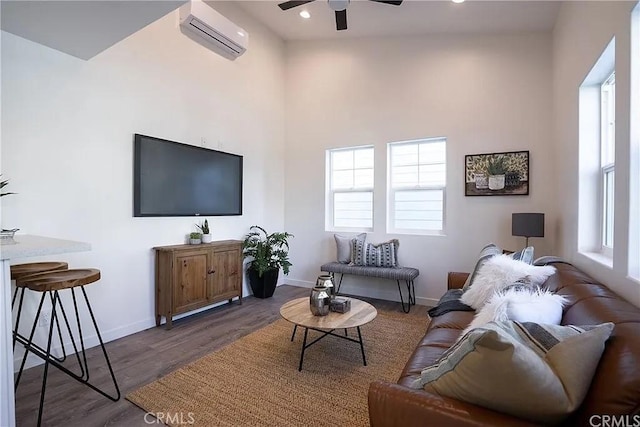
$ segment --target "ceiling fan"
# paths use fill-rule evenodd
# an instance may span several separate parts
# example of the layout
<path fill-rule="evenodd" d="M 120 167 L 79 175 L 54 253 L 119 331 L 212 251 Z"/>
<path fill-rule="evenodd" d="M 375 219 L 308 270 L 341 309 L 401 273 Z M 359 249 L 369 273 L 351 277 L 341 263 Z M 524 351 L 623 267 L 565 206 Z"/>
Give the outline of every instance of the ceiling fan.
<path fill-rule="evenodd" d="M 336 27 L 338 31 L 347 29 L 347 15 L 346 10 L 351 0 L 327 0 L 330 8 L 335 11 Z M 278 5 L 282 10 L 286 10 L 312 2 L 316 0 L 294 0 L 281 3 Z M 403 0 L 368 0 L 371 1 L 397 6 L 401 4 Z"/>

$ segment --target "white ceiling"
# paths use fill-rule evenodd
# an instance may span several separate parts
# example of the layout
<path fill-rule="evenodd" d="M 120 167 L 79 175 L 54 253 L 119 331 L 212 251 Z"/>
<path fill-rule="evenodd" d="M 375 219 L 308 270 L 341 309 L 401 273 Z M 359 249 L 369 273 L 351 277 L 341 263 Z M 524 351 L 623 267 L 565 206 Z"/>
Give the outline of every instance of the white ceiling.
<path fill-rule="evenodd" d="M 406 0 L 398 7 L 366 0 L 352 0 L 347 9 L 349 30 L 335 31 L 335 15 L 325 0 L 317 0 L 311 3 L 284 11 L 277 6 L 280 1 L 266 0 L 252 1 L 232 0 L 245 11 L 286 40 L 304 40 L 377 36 L 392 36 L 443 33 L 490 33 L 551 31 L 561 3 L 557 1 L 537 1 L 515 0 L 501 1 L 469 0 L 459 5 L 450 1 Z M 99 0 L 61 1 L 57 0 L 17 1 L 1 0 L 1 28 L 6 31 L 83 59 L 89 59 L 183 4 L 187 0 Z M 307 9 L 313 16 L 306 21 L 298 15 L 301 9 Z"/>
<path fill-rule="evenodd" d="M 284 11 L 277 6 L 280 1 L 262 0 L 258 1 L 237 1 L 244 10 L 286 40 L 306 40 L 347 37 L 394 36 L 442 33 L 494 33 L 517 32 L 545 32 L 552 31 L 561 2 L 557 1 L 528 1 L 522 0 L 500 1 L 468 0 L 464 3 L 456 4 L 450 1 L 428 0 L 405 0 L 399 7 L 366 0 L 352 0 L 347 9 L 348 21 L 348 29 L 343 31 L 335 31 L 335 17 L 326 0 L 316 0 L 311 3 Z M 312 15 L 310 19 L 304 19 L 299 16 L 299 12 L 304 9 L 308 10 Z"/>
<path fill-rule="evenodd" d="M 185 0 L 139 1 L 90 0 L 70 1 L 47 0 L 27 1 L 14 1 L 2 0 L 0 4 L 1 10 L 1 29 L 8 32 L 86 60 L 92 57 L 158 19 L 185 3 Z"/>

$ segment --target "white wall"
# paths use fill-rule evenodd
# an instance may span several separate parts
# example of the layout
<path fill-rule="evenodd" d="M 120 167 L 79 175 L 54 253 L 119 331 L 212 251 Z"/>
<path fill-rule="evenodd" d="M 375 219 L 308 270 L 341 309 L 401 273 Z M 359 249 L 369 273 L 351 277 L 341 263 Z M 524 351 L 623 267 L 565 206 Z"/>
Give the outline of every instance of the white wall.
<path fill-rule="evenodd" d="M 629 227 L 630 205 L 630 93 L 631 11 L 637 2 L 566 2 L 562 5 L 553 34 L 553 65 L 554 123 L 555 158 L 562 159 L 557 165 L 558 181 L 562 183 L 561 191 L 557 192 L 557 202 L 560 207 L 559 218 L 558 252 L 633 303 L 640 306 L 640 282 L 628 277 L 630 231 Z M 593 66 L 615 35 L 616 99 L 616 135 L 615 220 L 613 268 L 609 267 L 583 255 L 578 252 L 578 155 L 579 151 L 578 132 L 578 89 Z"/>
<path fill-rule="evenodd" d="M 91 242 L 92 252 L 53 257 L 68 261 L 72 267 L 94 267 L 101 270 L 102 280 L 87 287 L 104 337 L 111 340 L 154 325 L 153 246 L 183 243 L 185 234 L 195 229 L 196 218 L 133 218 L 133 133 L 140 133 L 198 145 L 203 137 L 209 147 L 244 155 L 244 215 L 239 217 L 208 217 L 215 239 L 241 239 L 251 225 L 260 224 L 270 229 L 282 229 L 284 225 L 284 43 L 233 4 L 219 3 L 216 8 L 251 34 L 250 47 L 245 55 L 232 62 L 195 43 L 179 31 L 177 11 L 164 17 L 88 61 L 83 61 L 8 33 L 2 32 L 2 176 L 11 179 L 10 190 L 19 193 L 2 199 L 3 228 L 20 228 L 23 233 Z M 36 311 L 32 304 L 27 311 Z"/>
<path fill-rule="evenodd" d="M 431 303 L 445 292 L 447 271 L 470 271 L 480 249 L 491 240 L 508 249 L 517 249 L 524 245 L 524 238 L 511 237 L 511 212 L 544 212 L 546 216 L 546 238 L 531 240 L 537 255 L 551 254 L 556 237 L 555 181 L 551 137 L 551 38 L 543 34 L 442 36 L 365 39 L 288 43 L 287 48 L 286 84 L 287 108 L 285 221 L 287 230 L 296 236 L 292 243 L 292 272 L 287 282 L 308 285 L 318 276 L 320 264 L 336 259 L 333 233 L 324 231 L 325 149 L 371 144 L 375 147 L 374 232 L 369 234 L 368 241 L 379 242 L 394 237 L 385 233 L 386 147 L 387 142 L 445 135 L 448 140 L 447 154 L 446 233 L 445 237 L 400 235 L 400 264 L 420 268 L 421 274 L 415 283 L 418 303 Z M 464 197 L 464 155 L 516 150 L 530 150 L 530 196 Z M 345 279 L 345 292 L 398 300 L 395 283 L 350 277 Z"/>

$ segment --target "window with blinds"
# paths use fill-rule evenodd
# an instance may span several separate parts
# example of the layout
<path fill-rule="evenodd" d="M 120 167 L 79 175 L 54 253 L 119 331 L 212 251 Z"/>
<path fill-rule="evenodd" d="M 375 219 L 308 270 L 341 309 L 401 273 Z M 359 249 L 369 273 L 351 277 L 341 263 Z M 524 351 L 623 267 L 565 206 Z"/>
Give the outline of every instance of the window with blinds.
<path fill-rule="evenodd" d="M 339 230 L 343 229 L 369 231 L 373 230 L 373 201 L 374 179 L 374 148 L 369 146 L 327 150 L 327 180 L 326 221 L 327 229 L 334 230 Z"/>
<path fill-rule="evenodd" d="M 388 144 L 388 181 L 387 228 L 389 233 L 438 234 L 444 233 L 446 176 L 446 138 L 432 138 L 413 141 L 393 142 Z"/>

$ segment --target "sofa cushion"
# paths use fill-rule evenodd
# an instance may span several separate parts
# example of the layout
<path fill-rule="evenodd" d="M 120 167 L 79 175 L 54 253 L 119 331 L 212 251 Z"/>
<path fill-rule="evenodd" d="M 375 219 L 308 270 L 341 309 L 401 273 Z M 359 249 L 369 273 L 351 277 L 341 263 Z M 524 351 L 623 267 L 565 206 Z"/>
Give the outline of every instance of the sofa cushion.
<path fill-rule="evenodd" d="M 521 287 L 538 287 L 550 276 L 555 272 L 555 268 L 551 266 L 533 266 L 511 258 L 507 255 L 497 255 L 486 261 L 480 269 L 471 287 L 464 292 L 460 300 L 461 302 L 470 306 L 477 310 L 481 308 L 489 299 L 495 293 L 515 284 Z"/>
<path fill-rule="evenodd" d="M 557 424 L 578 408 L 586 395 L 606 342 L 615 326 L 611 323 L 588 327 L 545 325 L 509 321 L 504 322 L 494 322 L 470 332 L 461 340 L 449 349 L 435 364 L 424 369 L 419 380 L 413 385 L 439 394 L 482 406 L 536 422 Z"/>

